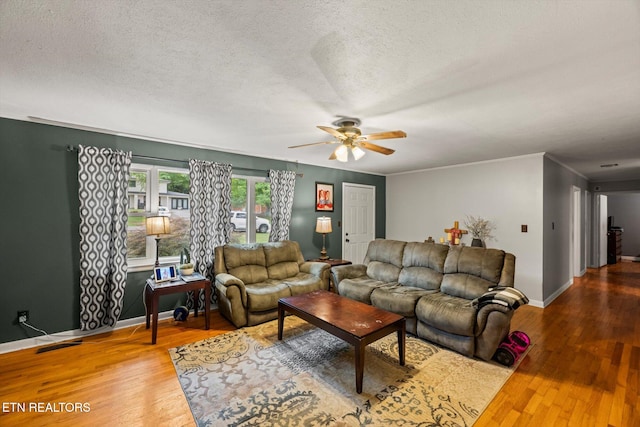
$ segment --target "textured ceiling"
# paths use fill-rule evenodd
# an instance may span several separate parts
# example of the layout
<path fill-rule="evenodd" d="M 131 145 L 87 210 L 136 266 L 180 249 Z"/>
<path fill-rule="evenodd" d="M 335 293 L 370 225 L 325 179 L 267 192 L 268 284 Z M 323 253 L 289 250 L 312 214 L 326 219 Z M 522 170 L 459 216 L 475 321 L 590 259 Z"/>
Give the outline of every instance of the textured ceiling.
<path fill-rule="evenodd" d="M 379 174 L 387 174 L 544 152 L 594 181 L 640 179 L 640 2 L 636 0 L 588 1 L 352 1 L 348 0 L 140 1 L 0 1 L 0 116 L 24 120 L 35 117 L 259 156 Z M 338 116 L 359 117 L 363 133 L 402 129 L 409 135 L 406 139 L 375 141 L 397 151 L 389 157 L 370 152 L 361 160 L 344 164 L 327 160 L 333 145 L 291 149 L 287 146 L 332 139 L 315 125 L 331 126 Z M 619 163 L 618 168 L 600 168 L 604 163 Z"/>

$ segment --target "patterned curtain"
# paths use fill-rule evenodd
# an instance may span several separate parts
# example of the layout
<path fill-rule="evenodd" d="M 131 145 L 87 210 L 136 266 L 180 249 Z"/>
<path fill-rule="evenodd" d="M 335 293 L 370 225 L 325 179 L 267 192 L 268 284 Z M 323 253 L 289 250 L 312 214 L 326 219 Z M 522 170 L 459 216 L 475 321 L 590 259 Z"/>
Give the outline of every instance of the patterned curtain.
<path fill-rule="evenodd" d="M 121 313 L 127 272 L 127 236 L 128 202 L 127 193 L 131 160 L 131 153 L 100 148 L 79 146 L 78 169 L 80 216 L 80 326 L 83 331 L 96 329 L 105 326 L 114 326 L 118 320 Z"/>
<path fill-rule="evenodd" d="M 289 239 L 289 231 L 292 213 L 296 175 L 295 171 L 282 171 L 270 170 L 269 173 L 271 192 L 271 203 L 272 217 L 271 230 L 269 238 L 270 243 Z"/>
<path fill-rule="evenodd" d="M 191 222 L 190 235 L 190 245 L 191 261 L 195 264 L 195 269 L 213 282 L 213 272 L 214 248 L 229 242 L 230 238 L 231 187 L 232 169 L 231 165 L 191 159 L 189 163 L 190 185 L 190 218 Z M 193 296 L 190 292 L 187 302 L 187 307 L 193 307 Z M 215 292 L 212 292 L 212 303 L 217 304 Z"/>

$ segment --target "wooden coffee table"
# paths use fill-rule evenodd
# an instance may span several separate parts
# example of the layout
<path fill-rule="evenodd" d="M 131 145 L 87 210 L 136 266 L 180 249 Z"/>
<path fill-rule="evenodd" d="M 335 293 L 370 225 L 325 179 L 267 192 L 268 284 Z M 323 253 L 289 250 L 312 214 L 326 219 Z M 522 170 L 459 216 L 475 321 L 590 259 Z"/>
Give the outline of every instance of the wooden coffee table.
<path fill-rule="evenodd" d="M 369 344 L 392 333 L 397 332 L 399 351 L 399 362 L 403 367 L 405 363 L 405 317 L 323 290 L 319 290 L 306 294 L 278 299 L 278 339 L 282 341 L 285 312 L 291 313 L 349 343 L 355 347 L 356 392 L 361 394 L 363 377 L 365 353 L 365 347 Z"/>

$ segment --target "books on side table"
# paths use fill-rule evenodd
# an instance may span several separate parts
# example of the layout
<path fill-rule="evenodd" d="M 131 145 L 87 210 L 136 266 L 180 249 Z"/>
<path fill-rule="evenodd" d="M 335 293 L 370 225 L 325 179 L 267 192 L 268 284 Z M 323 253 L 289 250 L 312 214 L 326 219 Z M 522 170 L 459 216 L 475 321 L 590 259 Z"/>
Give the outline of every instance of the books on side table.
<path fill-rule="evenodd" d="M 197 281 L 200 280 L 204 280 L 205 278 L 202 274 L 198 273 L 194 273 L 190 275 L 182 275 L 180 276 L 182 280 L 188 283 L 189 282 Z"/>

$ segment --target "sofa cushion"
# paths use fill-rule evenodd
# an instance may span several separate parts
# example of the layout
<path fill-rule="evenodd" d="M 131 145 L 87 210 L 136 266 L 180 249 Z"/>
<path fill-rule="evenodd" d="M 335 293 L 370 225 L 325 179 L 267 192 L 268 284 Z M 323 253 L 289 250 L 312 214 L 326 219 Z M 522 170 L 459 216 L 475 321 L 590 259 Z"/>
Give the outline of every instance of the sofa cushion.
<path fill-rule="evenodd" d="M 400 271 L 402 267 L 402 261 L 403 253 L 406 242 L 391 240 L 378 239 L 370 242 L 365 257 L 364 264 L 367 265 L 367 276 L 373 279 L 386 282 L 397 282 Z"/>
<path fill-rule="evenodd" d="M 299 258 L 301 253 L 297 242 L 287 241 L 282 242 L 265 243 L 263 246 L 268 275 L 270 279 L 284 279 L 295 276 L 300 272 L 298 263 L 304 260 Z"/>
<path fill-rule="evenodd" d="M 401 269 L 395 265 L 383 262 L 377 261 L 371 261 L 367 266 L 367 276 L 375 280 L 385 282 L 397 282 Z"/>
<path fill-rule="evenodd" d="M 417 302 L 421 297 L 435 291 L 431 291 L 416 287 L 412 287 L 403 285 L 394 285 L 396 286 L 382 287 L 374 289 L 370 296 L 371 304 L 376 307 L 410 318 L 415 316 L 415 310 Z"/>
<path fill-rule="evenodd" d="M 398 280 L 399 283 L 406 286 L 421 288 L 427 290 L 439 290 L 443 278 L 443 274 L 434 271 L 428 268 L 420 267 L 406 267 L 401 270 Z"/>
<path fill-rule="evenodd" d="M 445 261 L 449 248 L 448 246 L 430 243 L 411 242 L 406 244 L 403 255 L 403 267 L 399 275 L 398 282 L 403 285 L 431 290 L 439 289 L 442 281 Z"/>
<path fill-rule="evenodd" d="M 279 298 L 291 296 L 291 292 L 289 286 L 283 282 L 267 280 L 268 281 L 246 285 L 247 301 L 247 309 L 252 312 L 272 310 L 277 308 Z"/>
<path fill-rule="evenodd" d="M 414 266 L 430 268 L 440 273 L 444 273 L 444 266 L 449 250 L 449 246 L 440 244 L 421 242 L 408 242 L 403 253 L 403 259 L 402 264 L 406 267 Z"/>
<path fill-rule="evenodd" d="M 377 239 L 370 242 L 365 257 L 364 264 L 367 264 L 371 261 L 379 261 L 392 264 L 398 267 L 402 267 L 402 261 L 403 253 L 406 242 L 393 240 L 381 239 Z"/>
<path fill-rule="evenodd" d="M 463 247 L 455 246 L 450 248 L 444 267 L 445 273 L 441 286 L 441 291 L 450 295 L 472 300 L 479 297 L 500 282 L 505 256 L 505 252 L 501 250 L 472 247 Z"/>
<path fill-rule="evenodd" d="M 281 262 L 267 267 L 267 270 L 269 278 L 272 279 L 280 280 L 295 276 L 299 273 L 299 265 L 295 262 Z"/>
<path fill-rule="evenodd" d="M 267 272 L 265 255 L 262 247 L 248 246 L 244 247 L 230 245 L 226 245 L 223 249 L 225 266 L 228 273 L 242 280 L 245 284 L 249 284 L 262 282 L 268 279 L 268 272 Z"/>
<path fill-rule="evenodd" d="M 292 277 L 290 277 L 284 280 L 284 282 L 290 289 L 291 295 L 298 295 L 307 293 L 321 289 L 323 289 L 323 283 L 321 278 L 317 276 L 306 273 L 300 273 Z"/>
<path fill-rule="evenodd" d="M 438 329 L 451 334 L 466 336 L 470 337 L 475 335 L 475 330 L 477 311 L 468 300 L 445 294 L 441 292 L 436 292 L 423 297 L 418 302 L 416 306 L 416 315 L 419 321 Z"/>
<path fill-rule="evenodd" d="M 365 277 L 359 277 L 361 278 L 345 279 L 339 282 L 338 287 L 338 291 L 340 295 L 349 298 L 365 303 L 371 304 L 371 293 L 376 289 L 382 287 L 389 287 L 396 284 L 390 284 L 385 282 L 372 279 Z"/>

